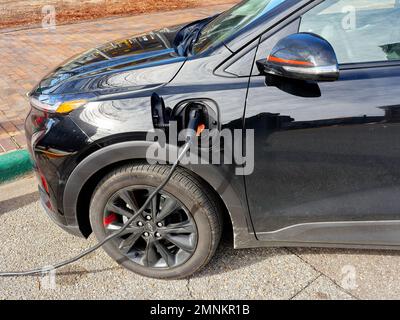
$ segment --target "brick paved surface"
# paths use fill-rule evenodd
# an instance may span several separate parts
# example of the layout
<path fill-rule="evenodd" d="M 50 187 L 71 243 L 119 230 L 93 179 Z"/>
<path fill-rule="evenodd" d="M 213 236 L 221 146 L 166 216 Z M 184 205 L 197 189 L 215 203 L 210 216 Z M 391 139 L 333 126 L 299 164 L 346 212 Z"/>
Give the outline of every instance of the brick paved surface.
<path fill-rule="evenodd" d="M 38 28 L 34 29 L 6 32 L 0 31 L 0 153 L 11 151 L 25 147 L 23 123 L 29 108 L 26 94 L 38 81 L 59 64 L 73 55 L 105 42 L 170 25 L 178 24 L 208 16 L 226 9 L 237 0 L 227 0 L 227 4 L 190 9 L 127 17 L 98 20 L 94 21 L 70 25 L 58 26 L 55 31 Z"/>

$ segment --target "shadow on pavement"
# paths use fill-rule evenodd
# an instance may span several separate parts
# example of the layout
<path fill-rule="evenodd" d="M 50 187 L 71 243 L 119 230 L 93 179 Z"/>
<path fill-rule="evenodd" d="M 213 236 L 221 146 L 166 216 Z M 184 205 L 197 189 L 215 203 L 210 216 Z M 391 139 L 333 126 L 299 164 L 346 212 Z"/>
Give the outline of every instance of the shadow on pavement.
<path fill-rule="evenodd" d="M 252 265 L 263 262 L 274 257 L 282 255 L 288 255 L 292 254 L 284 248 L 267 248 L 241 249 L 237 250 L 233 248 L 233 235 L 229 233 L 224 234 L 220 244 L 214 256 L 206 267 L 190 277 L 191 279 L 207 277 L 233 271 L 252 266 Z"/>
<path fill-rule="evenodd" d="M 69 265 L 60 269 L 57 273 L 57 278 L 56 280 L 58 285 L 65 286 L 72 286 L 78 283 L 84 278 L 90 274 L 96 274 L 105 272 L 110 271 L 117 271 L 122 269 L 122 267 L 118 266 L 106 268 L 102 268 L 98 270 L 87 270 L 80 266 L 73 265 Z"/>
<path fill-rule="evenodd" d="M 39 200 L 39 196 L 38 192 L 31 192 L 33 193 L 23 195 L 21 196 L 6 200 L 0 202 L 0 215 L 2 215 L 8 212 L 13 211 L 17 209 L 35 202 Z"/>

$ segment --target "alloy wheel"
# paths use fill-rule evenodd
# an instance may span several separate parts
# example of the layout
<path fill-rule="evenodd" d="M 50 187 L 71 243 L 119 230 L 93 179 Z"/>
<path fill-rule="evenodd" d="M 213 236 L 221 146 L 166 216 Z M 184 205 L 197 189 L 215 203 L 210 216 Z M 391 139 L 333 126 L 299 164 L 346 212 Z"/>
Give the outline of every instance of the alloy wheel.
<path fill-rule="evenodd" d="M 190 213 L 180 201 L 166 192 L 162 191 L 155 197 L 144 211 L 119 237 L 114 240 L 114 244 L 120 252 L 132 261 L 142 266 L 150 268 L 174 268 L 180 266 L 190 259 L 196 249 L 198 236 L 197 227 Z M 118 231 L 139 209 L 145 202 L 153 191 L 154 187 L 142 186 L 133 186 L 119 191 L 108 200 L 105 210 L 103 222 L 107 235 Z"/>

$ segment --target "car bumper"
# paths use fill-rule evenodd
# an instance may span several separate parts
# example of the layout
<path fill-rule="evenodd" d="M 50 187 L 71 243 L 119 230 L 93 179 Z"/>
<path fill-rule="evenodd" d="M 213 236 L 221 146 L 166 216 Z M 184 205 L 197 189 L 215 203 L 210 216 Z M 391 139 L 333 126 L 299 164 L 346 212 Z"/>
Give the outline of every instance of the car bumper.
<path fill-rule="evenodd" d="M 68 225 L 64 217 L 57 213 L 56 213 L 52 207 L 50 199 L 48 195 L 45 191 L 41 186 L 38 186 L 40 197 L 40 202 L 46 213 L 53 222 L 65 231 L 75 236 L 82 237 L 84 237 L 80 230 L 78 226 L 74 226 Z"/>
<path fill-rule="evenodd" d="M 79 152 L 87 146 L 87 137 L 75 124 L 68 116 L 55 114 L 51 114 L 32 108 L 25 122 L 25 131 L 28 144 L 28 149 L 34 164 L 34 169 L 38 179 L 41 202 L 43 207 L 53 222 L 60 226 L 61 228 L 74 235 L 82 236 L 77 219 L 66 219 L 63 206 L 63 197 L 65 184 L 70 174 L 77 165 L 75 157 Z"/>

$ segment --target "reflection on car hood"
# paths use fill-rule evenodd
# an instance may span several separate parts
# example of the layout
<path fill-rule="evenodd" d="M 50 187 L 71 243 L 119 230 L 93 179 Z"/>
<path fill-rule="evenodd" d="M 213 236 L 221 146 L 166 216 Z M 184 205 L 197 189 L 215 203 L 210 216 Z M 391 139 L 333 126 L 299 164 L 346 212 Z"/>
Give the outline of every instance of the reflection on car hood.
<path fill-rule="evenodd" d="M 185 57 L 179 56 L 174 49 L 173 42 L 177 33 L 183 26 L 177 26 L 156 31 L 140 36 L 111 42 L 83 53 L 64 63 L 42 80 L 32 93 L 36 95 L 52 95 L 86 93 L 98 95 L 114 93 L 166 84 L 177 74 L 185 60 Z"/>

